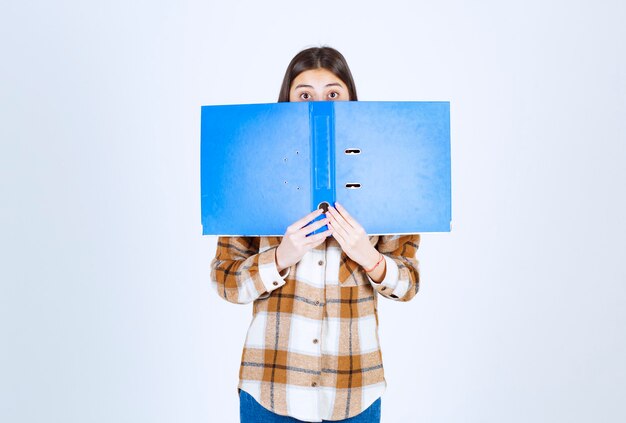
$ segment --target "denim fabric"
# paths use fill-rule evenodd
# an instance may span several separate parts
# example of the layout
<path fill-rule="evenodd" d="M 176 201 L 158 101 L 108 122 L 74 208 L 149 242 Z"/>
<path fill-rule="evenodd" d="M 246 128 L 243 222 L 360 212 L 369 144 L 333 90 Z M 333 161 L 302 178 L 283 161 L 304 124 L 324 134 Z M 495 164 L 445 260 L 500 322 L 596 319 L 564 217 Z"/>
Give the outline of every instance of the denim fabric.
<path fill-rule="evenodd" d="M 292 417 L 284 416 L 273 413 L 262 406 L 250 395 L 241 389 L 240 394 L 240 423 L 298 423 L 303 422 Z M 379 397 L 371 406 L 358 415 L 350 418 L 332 422 L 351 423 L 380 423 L 381 407 L 381 400 Z M 329 422 L 327 419 L 322 421 Z"/>

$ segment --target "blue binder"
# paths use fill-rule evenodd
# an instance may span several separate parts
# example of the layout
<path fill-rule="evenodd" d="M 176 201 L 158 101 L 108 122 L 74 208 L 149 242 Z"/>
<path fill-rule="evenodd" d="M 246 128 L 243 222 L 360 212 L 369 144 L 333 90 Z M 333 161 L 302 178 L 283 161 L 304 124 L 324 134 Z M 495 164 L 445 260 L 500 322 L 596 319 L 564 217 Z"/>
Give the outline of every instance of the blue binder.
<path fill-rule="evenodd" d="M 449 102 L 356 102 L 310 102 L 203 106 L 201 120 L 201 207 L 203 234 L 229 236 L 282 236 L 289 225 L 315 209 L 339 201 L 370 235 L 397 234 L 450 231 L 451 215 L 450 142 Z"/>

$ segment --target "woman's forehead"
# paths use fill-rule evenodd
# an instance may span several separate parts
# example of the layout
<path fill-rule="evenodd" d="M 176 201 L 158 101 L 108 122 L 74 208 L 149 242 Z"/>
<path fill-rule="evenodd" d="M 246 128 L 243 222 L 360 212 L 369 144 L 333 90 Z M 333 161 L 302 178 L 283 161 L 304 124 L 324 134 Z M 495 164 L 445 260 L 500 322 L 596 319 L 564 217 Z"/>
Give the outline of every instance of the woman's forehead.
<path fill-rule="evenodd" d="M 312 87 L 337 86 L 345 88 L 346 84 L 329 70 L 321 68 L 302 71 L 292 82 L 292 88 L 305 87 Z"/>

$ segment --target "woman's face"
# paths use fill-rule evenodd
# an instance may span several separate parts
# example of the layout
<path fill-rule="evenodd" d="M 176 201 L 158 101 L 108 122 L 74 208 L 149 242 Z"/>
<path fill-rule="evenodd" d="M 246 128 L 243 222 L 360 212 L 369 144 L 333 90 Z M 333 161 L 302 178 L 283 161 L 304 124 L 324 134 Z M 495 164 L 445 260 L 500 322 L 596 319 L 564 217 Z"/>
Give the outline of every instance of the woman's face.
<path fill-rule="evenodd" d="M 289 95 L 289 102 L 318 101 L 346 101 L 350 100 L 348 90 L 346 84 L 331 72 L 323 68 L 319 68 L 302 72 L 292 82 Z"/>

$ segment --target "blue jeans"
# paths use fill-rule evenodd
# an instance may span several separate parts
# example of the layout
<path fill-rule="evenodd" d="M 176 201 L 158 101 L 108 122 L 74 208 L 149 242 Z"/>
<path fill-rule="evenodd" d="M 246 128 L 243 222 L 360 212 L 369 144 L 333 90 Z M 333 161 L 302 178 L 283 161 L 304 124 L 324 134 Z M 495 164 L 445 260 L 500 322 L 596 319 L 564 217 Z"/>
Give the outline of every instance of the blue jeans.
<path fill-rule="evenodd" d="M 272 412 L 262 406 L 250 395 L 241 389 L 240 394 L 240 423 L 298 423 L 303 421 L 291 417 L 279 415 Z M 346 419 L 334 422 L 351 423 L 380 423 L 381 407 L 381 400 L 379 397 L 371 406 L 356 416 Z M 327 420 L 322 421 L 327 422 Z"/>

